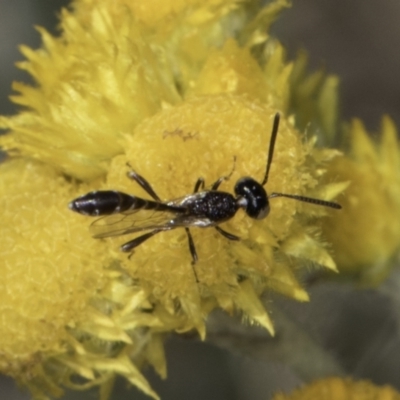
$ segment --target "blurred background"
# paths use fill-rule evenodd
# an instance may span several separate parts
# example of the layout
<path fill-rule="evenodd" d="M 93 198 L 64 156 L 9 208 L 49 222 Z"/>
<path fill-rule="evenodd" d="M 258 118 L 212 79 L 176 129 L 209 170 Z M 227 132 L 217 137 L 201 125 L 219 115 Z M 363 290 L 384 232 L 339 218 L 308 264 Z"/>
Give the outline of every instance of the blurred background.
<path fill-rule="evenodd" d="M 341 77 L 341 111 L 344 119 L 359 117 L 364 120 L 368 130 L 378 130 L 382 114 L 388 113 L 400 127 L 400 81 L 398 77 L 400 69 L 400 53 L 397 46 L 400 42 L 400 2 L 396 0 L 293 0 L 294 6 L 285 12 L 273 28 L 273 32 L 288 49 L 288 58 L 293 58 L 299 48 L 309 52 L 311 70 L 324 65 L 328 71 Z M 400 293 L 400 274 L 396 270 L 378 290 L 355 289 L 345 284 L 315 284 L 311 290 L 311 304 L 300 304 L 281 298 L 268 298 L 314 340 L 326 349 L 343 368 L 357 378 L 367 378 L 379 384 L 390 384 L 400 390 L 400 376 L 399 305 L 393 293 Z M 242 400 L 268 400 L 277 389 L 288 391 L 304 381 L 297 371 L 271 357 L 267 362 L 264 357 L 242 355 L 241 346 L 224 345 L 217 335 L 211 335 L 209 343 L 173 337 L 166 346 L 169 378 L 163 382 L 150 371 L 145 373 L 163 400 L 195 399 Z M 17 47 L 22 43 L 37 49 L 41 41 L 33 25 L 44 26 L 53 33 L 57 33 L 57 12 L 69 3 L 64 0 L 0 0 L 0 114 L 14 114 L 17 108 L 9 102 L 12 80 L 29 81 L 29 77 L 13 65 L 22 58 Z M 29 395 L 17 388 L 12 380 L 6 377 L 0 377 L 0 399 L 15 400 L 30 399 Z M 117 383 L 112 399 L 146 399 L 144 396 L 121 380 Z M 97 399 L 97 392 L 67 393 L 65 399 Z M 261 340 L 269 340 L 266 334 L 258 332 L 256 336 Z"/>

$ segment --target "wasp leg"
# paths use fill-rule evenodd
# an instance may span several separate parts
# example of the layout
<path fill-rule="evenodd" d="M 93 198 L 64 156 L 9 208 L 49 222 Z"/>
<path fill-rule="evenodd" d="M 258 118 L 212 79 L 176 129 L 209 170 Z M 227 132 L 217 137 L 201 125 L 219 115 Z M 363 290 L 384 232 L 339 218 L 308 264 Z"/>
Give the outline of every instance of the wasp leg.
<path fill-rule="evenodd" d="M 120 247 L 120 250 L 124 252 L 129 252 L 139 245 L 156 234 L 164 230 L 160 229 L 156 229 L 152 231 L 136 238 L 124 244 Z"/>
<path fill-rule="evenodd" d="M 128 162 L 127 165 L 130 169 L 131 170 L 127 172 L 128 179 L 129 178 L 137 182 L 154 200 L 161 202 L 161 200 L 149 183 L 146 179 L 134 171 L 134 170 Z"/>
<path fill-rule="evenodd" d="M 185 228 L 186 233 L 187 233 L 189 245 L 190 252 L 192 256 L 192 264 L 196 264 L 198 260 L 198 256 L 196 251 L 193 239 L 191 234 L 189 228 Z"/>
<path fill-rule="evenodd" d="M 233 173 L 235 169 L 236 161 L 236 156 L 234 156 L 233 162 L 233 166 L 231 172 L 230 171 L 229 175 L 220 177 L 216 182 L 215 181 L 211 187 L 211 190 L 217 190 L 222 182 L 225 181 L 229 180 Z"/>
<path fill-rule="evenodd" d="M 189 228 L 185 228 L 186 233 L 188 237 L 188 239 L 189 247 L 192 258 L 192 266 L 195 277 L 197 283 L 199 282 L 195 268 L 195 264 L 196 264 L 198 260 L 198 256 L 196 251 L 193 239 L 191 234 Z"/>
<path fill-rule="evenodd" d="M 239 237 L 228 232 L 227 232 L 219 227 L 217 226 L 215 226 L 215 229 L 222 235 L 228 239 L 231 240 L 235 241 L 239 241 L 240 239 L 240 237 Z"/>
<path fill-rule="evenodd" d="M 204 178 L 200 177 L 197 181 L 194 187 L 194 191 L 192 192 L 197 193 L 200 188 L 203 189 L 204 189 L 205 183 Z"/>

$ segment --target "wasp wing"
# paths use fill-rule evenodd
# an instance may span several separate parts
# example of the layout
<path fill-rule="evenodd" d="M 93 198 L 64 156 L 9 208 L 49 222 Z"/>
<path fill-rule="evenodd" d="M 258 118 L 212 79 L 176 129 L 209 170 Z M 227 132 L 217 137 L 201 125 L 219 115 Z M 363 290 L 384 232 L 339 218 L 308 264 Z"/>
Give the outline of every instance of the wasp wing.
<path fill-rule="evenodd" d="M 102 217 L 93 222 L 89 228 L 91 233 L 94 238 L 103 238 L 128 234 L 148 230 L 167 230 L 179 227 L 193 227 L 197 226 L 202 227 L 215 225 L 209 219 L 191 215 L 188 212 L 187 205 L 196 201 L 203 196 L 203 193 L 196 193 L 187 196 L 172 200 L 167 203 L 160 203 L 162 209 L 158 208 L 148 209 L 143 208 L 133 209 L 119 213 Z"/>
<path fill-rule="evenodd" d="M 176 211 L 161 211 L 141 209 L 137 210 L 131 210 L 124 212 L 110 215 L 99 218 L 90 225 L 89 230 L 94 238 L 102 238 L 114 236 L 118 236 L 146 230 L 159 229 L 163 229 L 167 230 L 174 227 L 174 221 L 178 214 Z"/>

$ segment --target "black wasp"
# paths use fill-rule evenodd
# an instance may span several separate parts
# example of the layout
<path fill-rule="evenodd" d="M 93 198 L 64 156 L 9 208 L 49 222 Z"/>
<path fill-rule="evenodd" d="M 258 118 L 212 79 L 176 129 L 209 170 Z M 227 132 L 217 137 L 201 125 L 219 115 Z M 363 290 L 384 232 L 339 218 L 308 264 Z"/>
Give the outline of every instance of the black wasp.
<path fill-rule="evenodd" d="M 131 169 L 127 174 L 129 178 L 137 182 L 149 195 L 154 200 L 147 200 L 117 191 L 93 191 L 74 200 L 68 205 L 70 209 L 84 215 L 93 216 L 104 216 L 91 223 L 90 230 L 94 238 L 102 238 L 116 236 L 145 231 L 150 231 L 120 246 L 123 252 L 130 252 L 136 247 L 159 232 L 171 230 L 177 228 L 184 228 L 186 232 L 193 264 L 197 262 L 198 257 L 189 227 L 213 227 L 222 235 L 230 240 L 239 240 L 240 238 L 220 228 L 220 224 L 232 218 L 240 208 L 244 209 L 248 216 L 254 219 L 264 219 L 270 211 L 269 198 L 284 197 L 331 208 L 342 209 L 338 203 L 298 195 L 279 193 L 267 194 L 264 187 L 268 180 L 269 172 L 273 157 L 275 143 L 278 131 L 280 117 L 277 112 L 274 119 L 268 154 L 265 176 L 261 184 L 250 177 L 243 177 L 238 180 L 234 188 L 235 196 L 230 193 L 217 190 L 221 183 L 229 179 L 233 171 L 227 176 L 222 177 L 213 183 L 210 190 L 204 190 L 205 183 L 203 178 L 199 178 L 194 187 L 194 193 L 174 200 L 163 202 L 155 192 L 148 181 Z"/>

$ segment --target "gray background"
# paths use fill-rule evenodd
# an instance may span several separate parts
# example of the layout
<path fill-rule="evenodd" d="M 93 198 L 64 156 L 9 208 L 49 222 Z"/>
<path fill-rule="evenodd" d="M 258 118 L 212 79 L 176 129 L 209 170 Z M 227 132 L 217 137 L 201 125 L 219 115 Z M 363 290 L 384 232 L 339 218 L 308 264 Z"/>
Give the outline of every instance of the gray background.
<path fill-rule="evenodd" d="M 286 11 L 274 27 L 274 32 L 287 47 L 290 56 L 294 56 L 299 48 L 305 48 L 310 53 L 311 69 L 325 64 L 328 71 L 341 77 L 342 102 L 341 107 L 342 115 L 347 119 L 356 116 L 361 117 L 372 131 L 379 127 L 381 115 L 388 112 L 400 126 L 399 102 L 400 30 L 400 2 L 395 0 L 295 0 L 293 8 Z M 389 383 L 400 389 L 399 341 L 397 312 L 400 308 L 392 293 L 398 293 L 399 274 L 395 271 L 380 290 L 354 290 L 351 286 L 334 284 L 317 284 L 311 289 L 312 303 L 308 305 L 294 303 L 278 297 L 274 301 L 295 321 L 335 356 L 347 371 L 355 376 L 368 378 L 380 384 Z M 276 361 L 267 362 L 244 356 L 238 351 L 226 351 L 221 347 L 173 337 L 167 344 L 169 379 L 161 382 L 150 370 L 147 374 L 154 388 L 164 400 L 191 399 L 267 400 L 276 388 L 288 390 L 302 382 L 295 371 Z M 8 102 L 11 80 L 28 80 L 27 76 L 13 66 L 14 62 L 22 59 L 17 49 L 17 44 L 24 43 L 36 48 L 40 42 L 39 36 L 33 28 L 33 24 L 42 25 L 53 31 L 56 24 L 55 13 L 66 1 L 46 0 L 0 0 L 0 114 L 12 114 L 16 108 Z M 0 399 L 29 399 L 29 395 L 20 391 L 9 378 L 2 377 L 0 381 Z M 146 398 L 133 389 L 127 391 L 127 385 L 120 379 L 112 398 L 139 399 Z M 96 399 L 94 391 L 84 394 L 68 393 L 66 399 Z"/>

